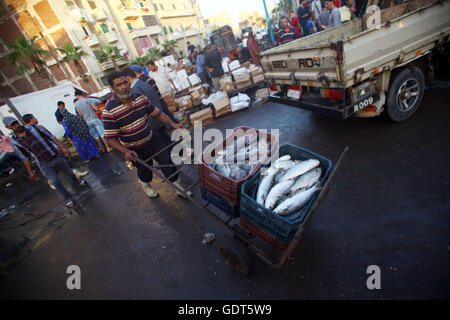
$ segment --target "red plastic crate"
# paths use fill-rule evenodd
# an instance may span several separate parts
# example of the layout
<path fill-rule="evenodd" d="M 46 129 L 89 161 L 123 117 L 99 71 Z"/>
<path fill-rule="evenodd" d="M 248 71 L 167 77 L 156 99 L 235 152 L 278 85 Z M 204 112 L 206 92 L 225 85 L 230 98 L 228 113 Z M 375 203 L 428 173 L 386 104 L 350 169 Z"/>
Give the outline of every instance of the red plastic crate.
<path fill-rule="evenodd" d="M 270 245 L 274 248 L 280 251 L 285 251 L 290 243 L 285 243 L 280 241 L 273 236 L 269 233 L 265 231 L 261 228 L 248 220 L 241 216 L 240 219 L 240 224 L 243 228 L 257 236 Z"/>
<path fill-rule="evenodd" d="M 199 184 L 203 187 L 222 197 L 228 201 L 233 205 L 238 205 L 240 202 L 242 184 L 261 168 L 262 165 L 269 161 L 270 157 L 278 147 L 278 140 L 270 134 L 267 133 L 266 138 L 269 143 L 273 139 L 275 143 L 271 147 L 271 151 L 269 156 L 262 160 L 249 176 L 241 180 L 235 180 L 221 174 L 204 162 L 202 156 L 202 163 L 197 166 L 198 172 Z M 264 135 L 259 130 L 247 127 L 238 127 L 233 130 L 233 134 L 227 137 L 222 143 L 224 147 L 227 141 L 232 140 L 234 132 L 238 130 L 242 130 L 245 132 L 248 130 L 254 130 L 259 134 Z"/>

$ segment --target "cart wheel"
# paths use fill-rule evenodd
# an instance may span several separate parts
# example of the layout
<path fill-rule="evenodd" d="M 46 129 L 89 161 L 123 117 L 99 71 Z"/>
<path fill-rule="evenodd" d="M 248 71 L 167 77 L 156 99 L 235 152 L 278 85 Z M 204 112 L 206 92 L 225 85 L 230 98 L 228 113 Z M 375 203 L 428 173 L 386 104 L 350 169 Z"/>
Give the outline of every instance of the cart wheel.
<path fill-rule="evenodd" d="M 248 249 L 245 244 L 233 237 L 228 235 L 225 235 L 216 241 L 216 248 L 224 259 L 228 266 L 244 275 L 248 275 L 252 267 L 254 260 L 252 253 Z"/>

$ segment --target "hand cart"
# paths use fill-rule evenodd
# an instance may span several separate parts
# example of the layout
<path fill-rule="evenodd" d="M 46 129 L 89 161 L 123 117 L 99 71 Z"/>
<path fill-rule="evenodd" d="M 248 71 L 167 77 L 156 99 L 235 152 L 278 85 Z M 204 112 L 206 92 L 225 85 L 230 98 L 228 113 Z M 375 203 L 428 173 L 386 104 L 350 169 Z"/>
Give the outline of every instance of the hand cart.
<path fill-rule="evenodd" d="M 252 234 L 243 229 L 239 224 L 232 223 L 232 216 L 225 220 L 220 217 L 208 208 L 211 203 L 207 201 L 204 205 L 186 193 L 198 185 L 198 180 L 187 188 L 183 190 L 178 187 L 172 182 L 169 179 L 181 172 L 183 165 L 149 165 L 148 162 L 164 151 L 171 148 L 183 140 L 179 140 L 172 143 L 149 158 L 144 160 L 137 158 L 136 161 L 154 173 L 183 196 L 227 228 L 232 231 L 234 236 L 227 236 L 216 240 L 216 247 L 227 264 L 233 269 L 243 274 L 247 275 L 250 271 L 254 261 L 254 255 L 275 269 L 281 269 L 285 264 L 298 244 L 303 234 L 310 223 L 313 216 L 328 193 L 330 185 L 334 178 L 349 147 L 347 146 L 341 154 L 336 164 L 333 168 L 323 186 L 316 200 L 312 206 L 307 212 L 303 221 L 300 225 L 293 238 L 283 252 L 276 252 L 267 248 L 268 246 L 259 239 Z M 158 169 L 169 166 L 180 167 L 170 176 L 166 178 Z"/>

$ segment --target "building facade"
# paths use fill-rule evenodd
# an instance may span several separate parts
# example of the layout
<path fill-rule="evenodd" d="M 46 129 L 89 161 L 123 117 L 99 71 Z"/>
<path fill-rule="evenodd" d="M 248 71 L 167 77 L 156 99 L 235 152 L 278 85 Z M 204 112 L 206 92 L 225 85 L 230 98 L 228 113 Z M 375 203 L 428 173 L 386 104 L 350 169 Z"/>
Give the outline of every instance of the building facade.
<path fill-rule="evenodd" d="M 107 86 L 106 77 L 116 67 L 122 67 L 135 58 L 146 54 L 148 49 L 154 47 L 161 47 L 165 40 L 177 40 L 177 52 L 186 53 L 186 41 L 196 44 L 201 44 L 204 37 L 204 23 L 196 1 L 185 0 L 46 0 L 0 0 L 0 92 L 7 97 L 11 97 L 50 87 L 49 81 L 42 78 L 32 70 L 26 71 L 24 76 L 17 76 L 17 67 L 8 63 L 9 44 L 14 43 L 16 36 L 23 36 L 29 39 L 36 36 L 38 45 L 43 49 L 50 51 L 51 55 L 44 57 L 48 72 L 56 84 L 69 80 L 79 85 L 89 92 L 97 91 Z M 81 58 L 80 63 L 84 77 L 73 62 L 58 63 L 63 56 L 56 48 L 63 48 L 67 43 L 81 47 L 88 55 Z M 113 48 L 121 57 L 99 63 L 100 50 L 106 46 Z"/>

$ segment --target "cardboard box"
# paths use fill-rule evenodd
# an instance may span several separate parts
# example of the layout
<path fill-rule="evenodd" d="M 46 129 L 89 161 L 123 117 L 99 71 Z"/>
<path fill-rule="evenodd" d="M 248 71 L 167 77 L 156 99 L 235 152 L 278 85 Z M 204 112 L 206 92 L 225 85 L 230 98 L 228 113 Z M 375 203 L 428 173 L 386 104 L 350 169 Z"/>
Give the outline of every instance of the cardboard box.
<path fill-rule="evenodd" d="M 192 108 L 192 100 L 189 94 L 185 96 L 181 97 L 177 99 L 175 99 L 176 103 L 178 107 L 178 109 L 183 110 Z"/>
<path fill-rule="evenodd" d="M 219 80 L 222 91 L 224 91 L 227 93 L 236 90 L 236 89 L 233 82 L 232 78 L 227 76 L 228 77 L 224 77 Z"/>
<path fill-rule="evenodd" d="M 249 81 L 250 79 L 250 74 L 246 71 L 242 72 L 241 72 L 234 75 L 234 79 L 236 84 L 237 84 Z"/>
<path fill-rule="evenodd" d="M 252 86 L 252 81 L 248 80 L 249 81 L 238 83 L 237 82 L 236 86 L 238 90 L 251 86 Z"/>
<path fill-rule="evenodd" d="M 258 89 L 255 94 L 256 98 L 262 100 L 263 100 L 269 97 L 269 89 L 267 88 L 261 88 L 263 89 Z"/>
<path fill-rule="evenodd" d="M 212 119 L 213 117 L 213 112 L 211 108 L 209 107 L 207 108 L 206 108 L 191 114 L 189 118 L 190 118 L 190 122 L 193 126 L 194 122 L 195 121 L 199 121 Z"/>
<path fill-rule="evenodd" d="M 248 60 L 247 62 L 242 63 L 241 66 L 242 67 L 249 68 L 251 64 Z"/>
<path fill-rule="evenodd" d="M 226 73 L 230 71 L 229 66 L 227 62 L 222 62 L 222 67 L 224 72 Z"/>
<path fill-rule="evenodd" d="M 178 107 L 176 106 L 168 106 L 168 110 L 172 113 L 176 112 L 177 110 L 178 112 Z"/>
<path fill-rule="evenodd" d="M 181 123 L 186 122 L 188 120 L 186 116 L 186 113 L 183 111 L 181 110 L 174 113 L 174 118 L 177 120 Z"/>
<path fill-rule="evenodd" d="M 215 118 L 219 118 L 230 113 L 232 113 L 232 111 L 230 105 L 229 105 L 224 108 L 223 108 L 218 111 L 216 110 L 215 114 Z"/>
<path fill-rule="evenodd" d="M 174 96 L 171 94 L 166 95 L 162 96 L 163 101 L 164 100 L 168 107 L 173 107 L 175 106 L 176 108 L 176 104 Z"/>
<path fill-rule="evenodd" d="M 197 74 L 193 73 L 195 74 L 190 75 L 189 78 L 188 78 L 191 85 L 194 86 L 201 83 L 201 79 L 199 78 Z"/>
<path fill-rule="evenodd" d="M 252 76 L 252 80 L 254 84 L 259 83 L 264 81 L 264 75 L 262 74 L 258 74 L 260 75 Z"/>
<path fill-rule="evenodd" d="M 228 65 L 230 70 L 234 70 L 239 68 L 240 66 L 239 60 L 235 60 L 233 61 Z"/>
<path fill-rule="evenodd" d="M 181 90 L 184 90 L 190 88 L 191 85 L 188 79 L 189 78 L 180 78 L 179 82 L 181 87 Z"/>
<path fill-rule="evenodd" d="M 230 105 L 230 101 L 228 97 L 226 97 L 218 101 L 213 104 L 215 109 L 215 110 L 219 110 L 226 107 Z"/>

